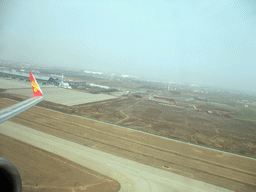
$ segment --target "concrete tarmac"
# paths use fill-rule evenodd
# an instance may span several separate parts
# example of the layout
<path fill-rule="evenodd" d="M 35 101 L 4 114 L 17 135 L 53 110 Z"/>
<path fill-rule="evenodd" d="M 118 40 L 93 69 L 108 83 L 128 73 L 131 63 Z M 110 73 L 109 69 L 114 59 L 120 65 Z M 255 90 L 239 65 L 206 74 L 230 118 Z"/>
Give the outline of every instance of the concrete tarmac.
<path fill-rule="evenodd" d="M 121 185 L 120 191 L 125 192 L 131 191 L 146 192 L 168 192 L 173 191 L 177 192 L 180 191 L 184 192 L 187 191 L 204 191 L 211 192 L 215 191 L 222 192 L 231 190 L 226 189 L 210 184 L 173 173 L 159 169 L 133 161 L 129 160 L 103 152 L 63 139 L 14 123 L 8 121 L 0 125 L 0 133 L 27 143 L 65 158 L 99 173 L 110 177 L 118 181 Z"/>

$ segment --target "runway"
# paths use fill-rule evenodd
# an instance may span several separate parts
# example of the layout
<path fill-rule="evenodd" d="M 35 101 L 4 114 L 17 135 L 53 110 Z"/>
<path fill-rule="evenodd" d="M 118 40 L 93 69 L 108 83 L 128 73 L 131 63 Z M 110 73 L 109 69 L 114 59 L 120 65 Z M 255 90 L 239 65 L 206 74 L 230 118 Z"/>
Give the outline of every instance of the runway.
<path fill-rule="evenodd" d="M 155 192 L 186 191 L 232 191 L 227 189 L 226 189 L 186 177 L 160 169 L 149 166 L 130 160 L 119 157 L 103 152 L 57 137 L 8 121 L 0 125 L 0 133 L 27 143 L 65 158 L 88 168 L 118 181 L 121 185 L 121 191 L 124 192 L 132 191 Z"/>

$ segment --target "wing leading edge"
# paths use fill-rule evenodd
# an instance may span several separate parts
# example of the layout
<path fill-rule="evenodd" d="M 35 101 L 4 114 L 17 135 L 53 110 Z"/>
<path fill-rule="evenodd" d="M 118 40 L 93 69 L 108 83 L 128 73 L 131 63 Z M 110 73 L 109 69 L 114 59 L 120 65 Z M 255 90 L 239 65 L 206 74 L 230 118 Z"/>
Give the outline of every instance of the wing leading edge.
<path fill-rule="evenodd" d="M 28 99 L 16 104 L 0 110 L 0 123 L 4 122 L 30 108 L 40 102 L 44 99 L 44 95 L 32 73 L 30 73 L 30 78 L 34 95 L 32 98 Z"/>

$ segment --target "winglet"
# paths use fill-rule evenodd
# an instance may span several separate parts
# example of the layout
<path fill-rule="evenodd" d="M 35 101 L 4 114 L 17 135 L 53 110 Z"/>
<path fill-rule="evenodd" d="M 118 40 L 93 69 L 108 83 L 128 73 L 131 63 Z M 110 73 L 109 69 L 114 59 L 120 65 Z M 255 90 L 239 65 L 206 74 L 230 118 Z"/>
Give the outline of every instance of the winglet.
<path fill-rule="evenodd" d="M 29 73 L 31 82 L 34 95 L 34 97 L 39 97 L 43 96 L 43 93 L 40 88 L 37 82 L 32 73 Z"/>

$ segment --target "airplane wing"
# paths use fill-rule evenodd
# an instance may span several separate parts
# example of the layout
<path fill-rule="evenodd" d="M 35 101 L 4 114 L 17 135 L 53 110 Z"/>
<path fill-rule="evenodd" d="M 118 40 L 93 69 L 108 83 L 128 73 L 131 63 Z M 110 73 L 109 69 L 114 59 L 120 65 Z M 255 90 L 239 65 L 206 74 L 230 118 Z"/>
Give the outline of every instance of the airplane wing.
<path fill-rule="evenodd" d="M 4 122 L 30 108 L 38 103 L 44 99 L 44 95 L 32 73 L 30 73 L 30 78 L 34 95 L 32 98 L 28 99 L 16 104 L 0 110 L 0 123 Z"/>

